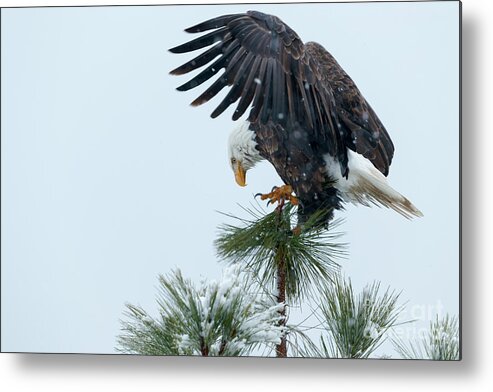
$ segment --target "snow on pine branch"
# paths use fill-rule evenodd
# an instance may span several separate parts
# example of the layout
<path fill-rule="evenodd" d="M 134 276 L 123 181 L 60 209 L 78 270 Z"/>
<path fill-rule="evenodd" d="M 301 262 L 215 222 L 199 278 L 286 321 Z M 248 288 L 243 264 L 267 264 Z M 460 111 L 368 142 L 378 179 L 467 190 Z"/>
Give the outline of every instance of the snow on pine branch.
<path fill-rule="evenodd" d="M 160 319 L 152 319 L 143 309 L 127 304 L 127 316 L 131 320 L 122 322 L 123 333 L 119 338 L 119 350 L 123 352 L 153 355 L 183 355 L 228 356 L 246 355 L 256 348 L 263 346 L 272 347 L 279 343 L 285 328 L 279 326 L 280 316 L 279 311 L 285 304 L 276 304 L 273 298 L 259 291 L 251 276 L 241 271 L 237 264 L 224 269 L 221 281 L 203 280 L 196 286 L 189 280 L 184 278 L 178 269 L 165 276 L 160 276 L 160 295 L 158 300 Z"/>

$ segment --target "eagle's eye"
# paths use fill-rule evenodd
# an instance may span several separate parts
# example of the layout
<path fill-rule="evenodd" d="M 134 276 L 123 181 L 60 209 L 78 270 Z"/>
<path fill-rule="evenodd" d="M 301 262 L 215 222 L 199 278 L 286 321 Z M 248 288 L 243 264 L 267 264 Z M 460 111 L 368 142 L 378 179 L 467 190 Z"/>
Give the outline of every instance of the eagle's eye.
<path fill-rule="evenodd" d="M 237 161 L 236 158 L 231 158 L 231 163 L 232 165 L 236 164 Z"/>

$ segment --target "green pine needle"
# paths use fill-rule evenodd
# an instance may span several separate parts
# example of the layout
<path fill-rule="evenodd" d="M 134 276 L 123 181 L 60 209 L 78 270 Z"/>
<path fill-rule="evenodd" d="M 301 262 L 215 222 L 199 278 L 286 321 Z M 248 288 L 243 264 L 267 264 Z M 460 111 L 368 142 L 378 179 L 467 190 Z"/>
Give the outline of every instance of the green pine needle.
<path fill-rule="evenodd" d="M 380 295 L 380 282 L 375 282 L 366 286 L 361 293 L 355 294 L 350 280 L 339 276 L 322 296 L 320 308 L 321 312 L 320 319 L 321 325 L 327 332 L 320 337 L 320 347 L 315 349 L 308 347 L 308 351 L 305 355 L 329 358 L 368 358 L 385 341 L 388 330 L 397 325 L 397 319 L 403 307 L 396 305 L 400 294 L 388 289 Z"/>
<path fill-rule="evenodd" d="M 175 328 L 171 319 L 165 318 L 156 320 L 150 317 L 141 307 L 127 304 L 127 309 L 124 314 L 129 321 L 122 321 L 122 333 L 118 338 L 118 345 L 117 350 L 123 353 L 147 355 L 179 355 L 178 343 L 172 332 Z"/>
<path fill-rule="evenodd" d="M 306 222 L 299 235 L 293 235 L 292 227 L 296 217 L 296 208 L 289 203 L 284 206 L 281 214 L 276 210 L 267 214 L 259 208 L 242 208 L 250 217 L 241 218 L 228 214 L 224 214 L 238 221 L 238 225 L 224 224 L 219 228 L 219 235 L 215 243 L 218 255 L 222 259 L 232 264 L 240 264 L 254 275 L 258 277 L 261 285 L 271 292 L 274 287 L 279 257 L 283 257 L 285 263 L 286 279 L 286 294 L 290 303 L 299 303 L 317 287 L 332 279 L 333 275 L 340 269 L 337 259 L 345 256 L 345 244 L 334 241 L 342 235 L 333 231 L 341 222 L 337 221 L 330 224 L 330 231 L 318 226 L 319 215 L 312 216 L 310 220 Z"/>
<path fill-rule="evenodd" d="M 126 314 L 128 320 L 122 321 L 122 333 L 118 338 L 118 350 L 125 353 L 133 353 L 145 355 L 191 355 L 214 356 L 232 356 L 247 355 L 255 349 L 262 347 L 272 350 L 280 341 L 286 329 L 279 324 L 281 317 L 279 311 L 285 304 L 276 304 L 272 298 L 262 294 L 255 287 L 250 276 L 242 272 L 238 267 L 226 269 L 222 281 L 204 281 L 197 287 L 190 281 L 184 278 L 178 269 L 169 275 L 159 277 L 161 291 L 158 301 L 160 317 L 154 320 L 140 307 L 128 304 Z"/>
<path fill-rule="evenodd" d="M 428 334 L 419 340 L 415 340 L 406 345 L 400 338 L 396 337 L 392 339 L 395 348 L 402 357 L 406 359 L 420 359 L 443 360 L 460 360 L 459 323 L 457 316 L 449 316 L 448 314 L 440 320 L 437 315 L 436 319 L 430 323 Z"/>

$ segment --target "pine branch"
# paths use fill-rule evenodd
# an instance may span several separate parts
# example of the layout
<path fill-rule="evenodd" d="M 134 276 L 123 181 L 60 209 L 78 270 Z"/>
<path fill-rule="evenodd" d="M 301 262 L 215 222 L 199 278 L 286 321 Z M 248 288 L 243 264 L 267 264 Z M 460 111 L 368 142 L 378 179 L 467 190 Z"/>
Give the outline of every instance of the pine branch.
<path fill-rule="evenodd" d="M 275 291 L 278 304 L 284 304 L 280 312 L 279 327 L 285 327 L 287 322 L 286 309 L 287 298 L 290 303 L 299 301 L 313 290 L 314 285 L 325 285 L 339 266 L 334 259 L 344 254 L 342 245 L 330 242 L 339 235 L 330 234 L 318 224 L 319 220 L 318 214 L 313 215 L 311 220 L 305 223 L 302 230 L 298 228 L 292 230 L 292 223 L 295 219 L 295 209 L 290 203 L 286 204 L 283 199 L 273 213 L 266 214 L 259 209 L 243 209 L 250 214 L 250 220 L 227 215 L 241 222 L 240 226 L 224 225 L 220 228 L 221 232 L 216 242 L 218 255 L 233 264 L 241 264 L 259 279 L 260 283 L 269 292 Z M 287 338 L 285 334 L 276 348 L 276 356 L 281 357 L 287 357 Z M 323 210 L 318 213 L 323 215 Z"/>
<path fill-rule="evenodd" d="M 239 222 L 235 224 L 224 224 L 219 227 L 219 235 L 215 242 L 218 256 L 230 264 L 240 264 L 258 278 L 260 284 L 270 292 L 276 290 L 275 279 L 278 269 L 278 258 L 281 253 L 285 264 L 286 297 L 288 302 L 293 304 L 299 303 L 309 295 L 314 293 L 314 289 L 331 281 L 340 268 L 337 260 L 346 256 L 345 245 L 336 241 L 342 234 L 333 231 L 341 222 L 337 221 L 332 223 L 328 231 L 316 224 L 322 211 L 318 214 L 314 214 L 304 226 L 300 233 L 293 233 L 292 224 L 296 219 L 296 208 L 288 203 L 283 208 L 280 215 L 277 211 L 266 213 L 258 208 L 243 208 L 248 214 L 248 218 L 241 218 L 228 214 L 223 214 Z"/>
<path fill-rule="evenodd" d="M 319 346 L 311 345 L 300 348 L 299 353 L 303 356 L 333 358 L 367 358 L 386 340 L 388 330 L 397 325 L 397 319 L 403 307 L 397 305 L 399 294 L 388 289 L 380 295 L 380 284 L 376 282 L 365 287 L 361 293 L 355 294 L 350 280 L 338 277 L 321 297 L 320 320 L 326 332 L 320 336 Z"/>
<path fill-rule="evenodd" d="M 121 321 L 122 327 L 122 332 L 118 339 L 118 345 L 117 350 L 123 353 L 149 355 L 179 355 L 178 343 L 173 333 L 175 327 L 171 319 L 165 318 L 158 320 L 151 318 L 141 307 L 127 304 L 127 309 L 124 314 L 129 321 Z"/>
<path fill-rule="evenodd" d="M 408 359 L 454 360 L 460 360 L 459 325 L 458 318 L 447 314 L 443 319 L 439 319 L 437 314 L 435 321 L 430 322 L 428 334 L 421 339 L 412 341 L 407 345 L 399 338 L 395 336 L 392 340 L 395 348 L 403 358 Z"/>
<path fill-rule="evenodd" d="M 136 353 L 146 355 L 191 355 L 214 356 L 232 356 L 247 355 L 261 346 L 272 347 L 279 344 L 285 328 L 280 323 L 279 311 L 285 304 L 276 304 L 273 299 L 259 292 L 249 275 L 242 272 L 238 267 L 226 269 L 221 282 L 211 282 L 203 281 L 197 288 L 191 281 L 184 279 L 179 270 L 173 272 L 166 277 L 160 276 L 161 293 L 158 300 L 160 317 L 154 320 L 140 307 L 128 305 L 126 315 L 129 320 L 122 321 L 122 333 L 118 339 L 118 350 L 125 353 Z"/>

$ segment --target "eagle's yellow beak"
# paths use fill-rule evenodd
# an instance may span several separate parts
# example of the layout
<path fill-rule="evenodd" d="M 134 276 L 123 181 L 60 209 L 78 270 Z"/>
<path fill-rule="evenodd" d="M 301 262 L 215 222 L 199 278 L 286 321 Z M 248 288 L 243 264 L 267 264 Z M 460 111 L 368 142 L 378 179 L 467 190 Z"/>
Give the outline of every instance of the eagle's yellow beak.
<path fill-rule="evenodd" d="M 238 185 L 243 187 L 246 186 L 246 172 L 245 170 L 239 161 L 238 161 L 235 166 L 234 171 L 235 175 L 235 179 Z"/>

